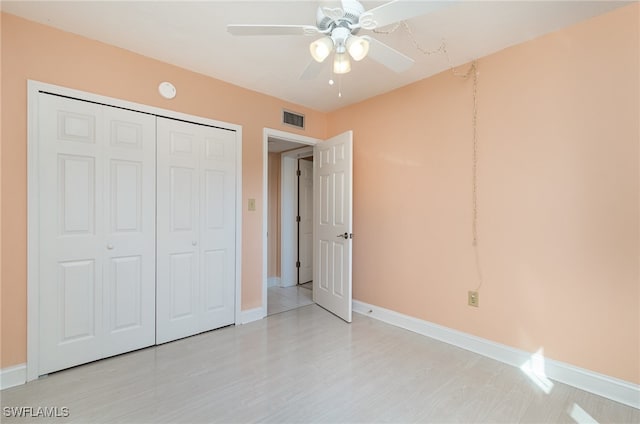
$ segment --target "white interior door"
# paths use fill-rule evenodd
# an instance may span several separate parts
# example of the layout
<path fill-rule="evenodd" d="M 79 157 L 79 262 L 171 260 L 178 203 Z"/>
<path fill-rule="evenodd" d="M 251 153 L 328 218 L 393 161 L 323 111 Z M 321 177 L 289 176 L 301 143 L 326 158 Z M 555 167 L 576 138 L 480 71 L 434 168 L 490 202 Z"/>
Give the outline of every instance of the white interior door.
<path fill-rule="evenodd" d="M 153 344 L 155 339 L 154 293 L 155 289 L 155 118 L 149 115 L 46 94 L 38 94 L 39 204 L 40 209 L 39 268 L 39 308 L 40 312 L 39 349 L 39 375 Z"/>
<path fill-rule="evenodd" d="M 191 123 L 157 117 L 158 142 L 157 171 L 158 197 L 157 230 L 157 343 L 162 343 L 234 323 L 235 303 L 235 132 Z"/>
<path fill-rule="evenodd" d="M 317 144 L 314 148 L 314 252 L 313 298 L 316 303 L 348 322 L 352 320 L 352 177 L 353 170 L 352 158 L 352 130 Z"/>
<path fill-rule="evenodd" d="M 298 161 L 300 173 L 299 179 L 298 202 L 298 209 L 300 218 L 298 236 L 298 256 L 300 262 L 298 284 L 310 282 L 313 278 L 313 162 L 309 160 L 299 159 Z"/>

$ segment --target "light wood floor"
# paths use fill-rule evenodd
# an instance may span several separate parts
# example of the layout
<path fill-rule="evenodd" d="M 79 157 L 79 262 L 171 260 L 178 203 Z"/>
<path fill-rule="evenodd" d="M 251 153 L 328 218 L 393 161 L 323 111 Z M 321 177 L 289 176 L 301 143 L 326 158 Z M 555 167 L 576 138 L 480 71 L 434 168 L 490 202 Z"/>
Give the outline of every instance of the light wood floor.
<path fill-rule="evenodd" d="M 309 305 L 246 325 L 230 327 L 60 372 L 30 383 L 1 392 L 1 406 L 56 406 L 69 408 L 69 422 L 133 423 L 189 422 L 243 423 L 370 422 L 567 422 L 640 423 L 640 411 L 556 382 L 547 395 L 518 369 L 452 346 L 355 314 L 353 324 L 347 324 L 316 305 Z M 13 420 L 2 416 L 2 422 L 42 422 L 47 420 Z"/>
<path fill-rule="evenodd" d="M 308 305 L 313 304 L 312 296 L 311 283 L 305 283 L 307 284 L 289 287 L 272 287 L 268 288 L 267 299 L 267 315 L 270 315 L 287 311 Z"/>

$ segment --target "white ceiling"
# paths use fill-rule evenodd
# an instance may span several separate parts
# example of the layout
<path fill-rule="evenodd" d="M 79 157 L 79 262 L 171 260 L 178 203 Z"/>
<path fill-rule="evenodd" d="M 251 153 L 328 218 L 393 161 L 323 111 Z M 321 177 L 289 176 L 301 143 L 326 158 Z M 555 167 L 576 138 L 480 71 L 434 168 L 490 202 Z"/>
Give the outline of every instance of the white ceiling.
<path fill-rule="evenodd" d="M 293 36 L 233 37 L 226 30 L 226 24 L 314 24 L 317 5 L 339 6 L 335 1 L 140 1 L 4 1 L 0 3 L 3 11 L 123 48 L 225 81 L 320 111 L 330 111 L 392 90 L 443 71 L 451 65 L 444 54 L 424 54 L 412 43 L 412 36 L 421 48 L 436 51 L 444 39 L 452 65 L 458 65 L 606 12 L 629 3 L 618 1 L 453 1 L 433 13 L 406 21 L 411 33 L 401 26 L 390 34 L 375 34 L 362 30 L 359 35 L 368 33 L 416 60 L 416 65 L 399 75 L 368 59 L 354 63 L 352 72 L 341 77 L 342 97 L 338 97 L 338 84 L 329 86 L 329 66 L 313 81 L 302 81 L 299 77 L 311 59 L 307 45 L 317 37 Z M 362 1 L 366 10 L 386 2 L 382 1 Z"/>

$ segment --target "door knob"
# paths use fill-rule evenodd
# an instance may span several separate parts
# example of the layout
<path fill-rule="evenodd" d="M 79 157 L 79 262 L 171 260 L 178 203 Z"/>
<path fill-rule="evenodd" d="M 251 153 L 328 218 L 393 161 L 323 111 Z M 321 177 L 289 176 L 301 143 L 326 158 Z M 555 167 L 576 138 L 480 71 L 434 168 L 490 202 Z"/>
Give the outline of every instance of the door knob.
<path fill-rule="evenodd" d="M 192 246 L 196 246 L 197 245 L 197 241 L 193 240 L 195 241 L 192 241 L 191 245 L 192 243 Z"/>
<path fill-rule="evenodd" d="M 349 238 L 349 234 L 345 232 L 345 233 L 337 235 L 337 237 L 338 237 L 342 238 L 347 239 Z"/>
<path fill-rule="evenodd" d="M 114 248 L 115 247 L 111 244 L 108 244 L 107 247 L 108 250 L 113 250 Z"/>

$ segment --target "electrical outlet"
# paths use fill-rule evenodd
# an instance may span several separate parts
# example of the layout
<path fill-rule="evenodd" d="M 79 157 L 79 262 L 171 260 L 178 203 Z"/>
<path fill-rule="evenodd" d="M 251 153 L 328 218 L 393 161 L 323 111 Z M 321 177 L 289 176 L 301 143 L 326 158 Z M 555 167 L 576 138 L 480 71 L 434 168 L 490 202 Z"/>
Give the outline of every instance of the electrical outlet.
<path fill-rule="evenodd" d="M 468 291 L 468 304 L 469 306 L 478 307 L 479 305 L 479 301 L 478 292 L 476 291 Z"/>
<path fill-rule="evenodd" d="M 255 211 L 256 209 L 256 200 L 252 198 L 248 199 L 248 210 L 251 211 Z"/>

